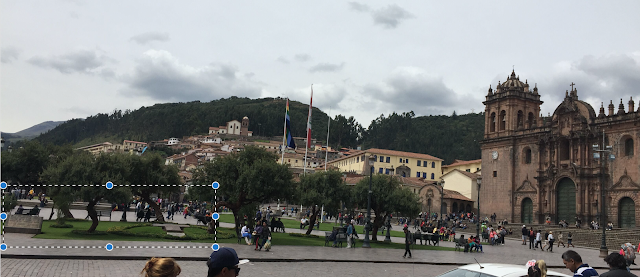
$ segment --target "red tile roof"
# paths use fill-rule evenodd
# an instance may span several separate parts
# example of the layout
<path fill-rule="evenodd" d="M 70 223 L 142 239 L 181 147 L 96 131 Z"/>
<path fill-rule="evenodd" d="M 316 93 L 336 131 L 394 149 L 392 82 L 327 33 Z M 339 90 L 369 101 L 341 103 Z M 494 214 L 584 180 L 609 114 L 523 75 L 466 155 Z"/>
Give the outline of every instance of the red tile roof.
<path fill-rule="evenodd" d="M 444 189 L 444 198 L 452 199 L 461 200 L 472 202 L 473 202 L 472 200 L 468 198 L 456 191 Z"/>
<path fill-rule="evenodd" d="M 476 160 L 472 160 L 468 161 L 460 160 L 454 160 L 453 164 L 442 166 L 443 168 L 446 167 L 458 166 L 463 165 L 476 163 L 480 163 L 483 161 L 480 159 Z"/>

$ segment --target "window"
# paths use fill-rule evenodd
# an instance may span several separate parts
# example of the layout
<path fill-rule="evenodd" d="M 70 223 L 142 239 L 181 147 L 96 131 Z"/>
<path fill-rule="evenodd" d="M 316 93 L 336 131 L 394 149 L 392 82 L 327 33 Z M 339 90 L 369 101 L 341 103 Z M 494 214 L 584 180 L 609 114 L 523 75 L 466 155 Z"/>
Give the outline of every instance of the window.
<path fill-rule="evenodd" d="M 466 172 L 470 172 L 470 169 L 466 169 Z"/>
<path fill-rule="evenodd" d="M 517 128 L 521 128 L 524 127 L 524 115 L 522 111 L 520 109 L 517 114 Z"/>
<path fill-rule="evenodd" d="M 423 178 L 427 179 L 425 178 L 427 178 L 426 173 L 427 172 L 423 172 L 422 177 Z"/>
<path fill-rule="evenodd" d="M 627 138 L 625 141 L 625 156 L 626 156 L 630 157 L 634 155 L 634 143 L 632 138 Z"/>
<path fill-rule="evenodd" d="M 435 174 L 433 173 L 431 173 L 431 178 L 432 180 L 435 179 Z"/>
<path fill-rule="evenodd" d="M 476 172 L 481 170 L 480 169 L 480 168 L 476 168 Z"/>
<path fill-rule="evenodd" d="M 374 160 L 377 160 L 377 155 L 374 155 Z"/>
<path fill-rule="evenodd" d="M 409 164 L 407 163 L 409 163 L 409 159 L 405 159 L 405 163 Z"/>
<path fill-rule="evenodd" d="M 380 160 L 378 161 L 383 162 L 384 162 L 384 156 L 380 156 Z"/>
<path fill-rule="evenodd" d="M 532 157 L 532 153 L 531 149 L 527 147 L 524 151 L 524 163 L 526 164 L 530 164 L 531 162 Z"/>
<path fill-rule="evenodd" d="M 432 168 L 435 168 L 436 167 L 436 163 L 434 161 L 432 164 Z"/>
<path fill-rule="evenodd" d="M 390 169 L 385 169 L 385 174 L 387 174 L 388 175 L 390 171 L 388 170 Z"/>
<path fill-rule="evenodd" d="M 421 166 L 421 161 L 419 160 L 417 160 L 417 166 Z"/>
<path fill-rule="evenodd" d="M 402 163 L 403 161 L 402 157 L 401 159 L 400 157 L 399 162 Z"/>
<path fill-rule="evenodd" d="M 379 168 L 379 173 L 383 173 L 383 168 Z"/>
<path fill-rule="evenodd" d="M 390 157 L 386 157 L 386 163 L 390 163 Z"/>
<path fill-rule="evenodd" d="M 528 115 L 527 126 L 528 128 L 532 128 L 533 127 L 534 117 L 533 113 L 530 112 Z"/>
<path fill-rule="evenodd" d="M 496 130 L 496 116 L 495 112 L 493 113 L 491 113 L 490 120 L 490 132 L 495 132 Z"/>
<path fill-rule="evenodd" d="M 356 157 L 356 162 L 359 163 L 360 157 Z"/>
<path fill-rule="evenodd" d="M 418 171 L 416 177 L 418 177 L 419 179 L 420 175 L 420 171 L 419 173 Z"/>
<path fill-rule="evenodd" d="M 493 171 L 493 177 L 497 177 L 497 171 Z"/>
<path fill-rule="evenodd" d="M 500 112 L 499 120 L 500 128 L 501 131 L 506 129 L 506 111 L 504 111 L 504 110 Z"/>

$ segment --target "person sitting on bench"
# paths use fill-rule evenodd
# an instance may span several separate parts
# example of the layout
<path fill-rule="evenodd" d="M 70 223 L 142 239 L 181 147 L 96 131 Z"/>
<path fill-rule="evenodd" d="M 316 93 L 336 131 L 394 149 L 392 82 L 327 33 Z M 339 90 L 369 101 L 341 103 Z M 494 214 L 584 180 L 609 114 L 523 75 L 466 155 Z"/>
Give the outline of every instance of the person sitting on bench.
<path fill-rule="evenodd" d="M 24 209 L 22 205 L 19 205 L 18 209 L 16 210 L 15 214 L 17 214 L 21 215 L 23 213 Z"/>
<path fill-rule="evenodd" d="M 33 209 L 30 211 L 28 215 L 37 215 L 39 214 L 39 210 L 40 210 L 36 204 Z"/>

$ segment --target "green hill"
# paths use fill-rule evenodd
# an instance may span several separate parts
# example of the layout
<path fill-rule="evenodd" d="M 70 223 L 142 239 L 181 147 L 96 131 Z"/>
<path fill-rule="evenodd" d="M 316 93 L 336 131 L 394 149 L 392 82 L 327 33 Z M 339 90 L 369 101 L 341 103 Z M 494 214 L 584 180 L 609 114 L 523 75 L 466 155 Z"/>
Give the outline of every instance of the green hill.
<path fill-rule="evenodd" d="M 117 110 L 110 114 L 99 114 L 83 119 L 72 119 L 43 134 L 35 139 L 45 143 L 61 144 L 70 143 L 78 145 L 107 141 L 120 142 L 124 139 L 140 141 L 150 141 L 208 133 L 208 128 L 224 125 L 231 120 L 240 120 L 246 115 L 250 120 L 249 130 L 253 131 L 254 135 L 271 136 L 282 136 L 286 100 L 281 98 L 272 98 L 254 99 L 233 97 L 204 103 L 198 102 L 158 104 L 150 107 L 143 107 L 134 111 L 123 111 Z M 290 100 L 291 127 L 294 136 L 305 136 L 308 105 Z M 326 130 L 328 118 L 326 114 L 314 107 L 312 122 L 313 130 Z"/>
<path fill-rule="evenodd" d="M 240 120 L 246 115 L 250 120 L 249 130 L 253 131 L 254 136 L 271 137 L 282 135 L 286 100 L 281 98 L 252 99 L 232 97 L 204 103 L 198 102 L 158 104 L 133 111 L 115 111 L 111 114 L 99 114 L 82 119 L 72 119 L 39 136 L 35 139 L 43 143 L 51 143 L 59 145 L 71 144 L 77 147 L 107 141 L 119 143 L 124 139 L 143 141 L 151 141 L 191 135 L 206 134 L 209 128 L 224 125 L 231 120 Z M 368 129 L 364 129 L 354 118 L 339 115 L 332 119 L 330 145 L 335 148 L 344 147 L 354 148 L 361 146 L 366 149 L 371 147 L 430 154 L 445 160 L 445 164 L 449 164 L 455 159 L 480 159 L 479 142 L 483 137 L 484 119 L 483 114 L 474 114 L 443 116 L 427 116 L 415 117 L 413 112 L 399 114 L 395 113 L 386 116 L 382 115 L 371 123 Z M 305 137 L 308 105 L 290 100 L 290 114 L 293 136 Z M 312 122 L 313 137 L 321 141 L 325 140 L 328 116 L 322 111 L 314 107 Z"/>

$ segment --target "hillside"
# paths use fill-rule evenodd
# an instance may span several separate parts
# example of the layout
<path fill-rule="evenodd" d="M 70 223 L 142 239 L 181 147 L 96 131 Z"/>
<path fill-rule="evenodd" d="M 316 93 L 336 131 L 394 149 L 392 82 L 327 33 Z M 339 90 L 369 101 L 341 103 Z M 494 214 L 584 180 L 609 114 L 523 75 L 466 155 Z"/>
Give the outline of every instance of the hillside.
<path fill-rule="evenodd" d="M 197 101 L 185 103 L 177 103 L 159 104 L 149 107 L 143 107 L 134 111 L 115 111 L 111 114 L 99 114 L 83 119 L 72 119 L 43 134 L 35 139 L 44 143 L 63 144 L 70 143 L 76 145 L 106 141 L 120 142 L 124 139 L 140 141 L 149 141 L 160 140 L 172 137 L 181 137 L 191 135 L 206 134 L 209 127 L 215 127 L 220 126 L 233 119 L 240 120 L 246 115 L 250 120 L 249 130 L 253 131 L 254 135 L 269 136 L 281 136 L 283 131 L 283 124 L 286 100 L 279 98 L 250 99 L 246 98 L 231 97 L 204 103 Z M 294 136 L 305 136 L 308 105 L 290 100 L 291 127 Z M 328 118 L 326 114 L 314 107 L 312 122 L 314 130 L 326 130 Z"/>
<path fill-rule="evenodd" d="M 133 111 L 116 111 L 111 114 L 99 114 L 83 119 L 72 119 L 43 134 L 35 139 L 41 142 L 60 145 L 71 144 L 77 147 L 107 141 L 119 143 L 124 139 L 143 141 L 152 141 L 207 133 L 209 127 L 220 126 L 233 119 L 240 120 L 246 115 L 250 120 L 249 130 L 253 131 L 254 136 L 263 136 L 270 137 L 282 135 L 286 99 L 276 98 L 253 99 L 232 97 L 204 103 L 199 102 L 158 104 Z M 455 159 L 467 160 L 480 158 L 479 142 L 483 137 L 484 119 L 483 114 L 474 114 L 443 116 L 427 116 L 415 117 L 413 112 L 399 114 L 395 113 L 377 118 L 366 130 L 352 117 L 338 115 L 331 120 L 331 130 L 330 145 L 335 148 L 346 147 L 354 148 L 361 146 L 366 149 L 371 147 L 430 154 L 445 160 L 444 164 L 449 164 Z M 308 105 L 298 102 L 290 101 L 290 113 L 293 136 L 305 137 Z M 313 128 L 313 137 L 321 141 L 325 140 L 328 117 L 320 110 L 314 107 L 312 124 Z"/>
<path fill-rule="evenodd" d="M 65 121 L 46 121 L 33 126 L 15 133 L 8 133 L 2 132 L 1 135 L 6 141 L 11 142 L 26 139 L 31 139 L 54 128 Z"/>

